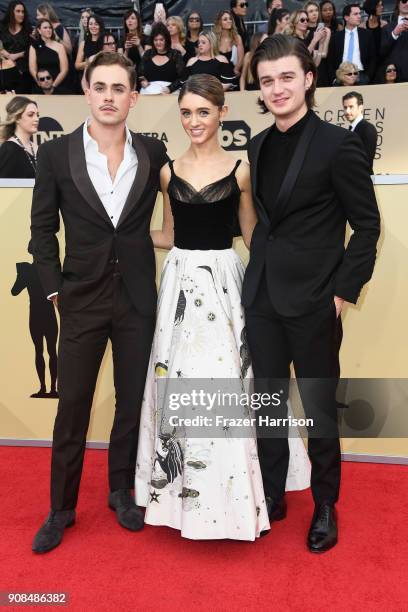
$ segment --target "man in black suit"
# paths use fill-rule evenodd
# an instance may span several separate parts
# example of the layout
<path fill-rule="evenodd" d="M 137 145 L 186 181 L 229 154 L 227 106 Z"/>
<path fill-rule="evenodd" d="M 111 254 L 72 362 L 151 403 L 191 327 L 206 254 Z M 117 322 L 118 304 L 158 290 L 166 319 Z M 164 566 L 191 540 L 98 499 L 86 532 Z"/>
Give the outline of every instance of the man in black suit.
<path fill-rule="evenodd" d="M 396 0 L 394 17 L 390 23 L 381 30 L 381 56 L 384 61 L 384 66 L 391 63 L 396 65 L 398 72 L 398 81 L 403 82 L 408 82 L 408 0 Z"/>
<path fill-rule="evenodd" d="M 374 75 L 376 66 L 376 51 L 374 41 L 371 32 L 367 29 L 359 27 L 361 20 L 361 10 L 359 4 L 347 4 L 343 10 L 343 17 L 345 24 L 345 30 L 334 32 L 330 40 L 328 56 L 328 60 L 331 82 L 334 80 L 336 71 L 342 62 L 350 62 L 356 65 L 359 70 L 359 83 L 362 85 L 369 83 L 372 79 Z"/>
<path fill-rule="evenodd" d="M 374 175 L 373 167 L 373 163 L 375 155 L 377 142 L 377 131 L 373 125 L 363 118 L 364 107 L 363 104 L 363 96 L 358 92 L 353 91 L 343 96 L 342 100 L 345 117 L 350 124 L 348 129 L 358 134 L 362 141 L 364 149 L 366 152 L 370 167 L 370 173 Z"/>
<path fill-rule="evenodd" d="M 154 251 L 149 228 L 159 184 L 159 171 L 167 159 L 165 146 L 159 141 L 130 132 L 125 125 L 129 110 L 136 102 L 134 67 L 128 59 L 116 53 L 101 52 L 90 64 L 86 73 L 88 87 L 85 92 L 92 118 L 70 135 L 45 143 L 40 147 L 32 207 L 32 233 L 34 260 L 46 295 L 58 306 L 60 317 L 58 376 L 60 400 L 54 428 L 51 473 L 51 512 L 34 539 L 33 550 L 38 553 L 49 551 L 61 542 L 64 529 L 75 522 L 75 514 L 91 407 L 99 369 L 109 338 L 112 346 L 116 408 L 109 446 L 109 506 L 116 511 L 118 521 L 123 527 L 135 531 L 143 528 L 143 516 L 131 495 L 134 479 L 140 411 L 155 321 L 156 296 Z M 60 213 L 64 221 L 66 247 L 64 264 L 61 270 L 57 236 Z"/>
<path fill-rule="evenodd" d="M 313 552 L 322 552 L 337 544 L 337 529 L 335 509 L 340 486 L 340 448 L 338 436 L 335 391 L 339 374 L 339 350 L 342 337 L 341 310 L 345 301 L 355 303 L 363 286 L 371 277 L 376 255 L 376 245 L 380 231 L 380 220 L 366 156 L 356 135 L 319 119 L 312 110 L 316 80 L 316 68 L 311 55 L 300 40 L 283 35 L 276 35 L 265 40 L 254 53 L 251 68 L 259 80 L 263 110 L 274 113 L 276 124 L 252 138 L 249 148 L 254 201 L 259 219 L 252 237 L 249 263 L 244 279 L 242 301 L 246 311 L 247 336 L 258 390 L 285 391 L 290 375 L 290 364 L 293 363 L 306 417 L 314 419 L 314 429 L 309 429 L 308 450 L 312 465 L 311 485 L 315 508 L 308 537 L 308 547 Z M 286 516 L 284 496 L 289 457 L 288 441 L 284 430 L 273 438 L 267 428 L 259 428 L 258 449 L 270 522 Z M 272 408 L 272 417 L 287 418 L 287 405 L 282 400 L 280 409 Z M 347 221 L 354 231 L 345 250 L 344 246 Z"/>

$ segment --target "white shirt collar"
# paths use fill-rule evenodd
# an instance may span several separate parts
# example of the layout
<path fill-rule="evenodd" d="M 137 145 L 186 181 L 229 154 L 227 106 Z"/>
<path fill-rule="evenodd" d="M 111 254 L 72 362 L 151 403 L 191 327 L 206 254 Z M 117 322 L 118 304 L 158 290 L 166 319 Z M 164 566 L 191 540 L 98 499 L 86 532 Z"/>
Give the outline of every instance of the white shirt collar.
<path fill-rule="evenodd" d="M 84 122 L 83 129 L 83 136 L 84 148 L 86 149 L 91 143 L 99 149 L 98 145 L 95 139 L 93 139 L 89 133 L 88 128 L 89 123 L 90 125 L 91 119 L 89 118 Z M 125 144 L 133 147 L 133 142 L 132 135 L 127 125 L 125 125 L 126 135 L 126 140 Z"/>
<path fill-rule="evenodd" d="M 363 115 L 361 114 L 356 117 L 356 118 L 351 124 L 351 125 L 353 132 L 355 128 L 363 119 Z"/>

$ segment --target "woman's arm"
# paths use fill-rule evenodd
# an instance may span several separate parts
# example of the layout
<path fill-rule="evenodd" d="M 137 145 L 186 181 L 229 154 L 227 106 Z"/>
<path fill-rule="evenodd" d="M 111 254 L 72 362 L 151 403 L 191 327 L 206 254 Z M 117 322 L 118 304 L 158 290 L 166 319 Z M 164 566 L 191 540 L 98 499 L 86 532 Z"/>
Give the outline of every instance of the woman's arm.
<path fill-rule="evenodd" d="M 246 53 L 244 57 L 243 67 L 242 70 L 240 78 L 240 91 L 245 91 L 246 87 L 246 82 L 249 65 L 249 58 L 250 54 Z"/>
<path fill-rule="evenodd" d="M 25 54 L 25 51 L 20 52 L 16 53 L 8 53 L 4 50 L 6 52 L 2 55 L 7 59 L 9 59 L 13 61 L 16 61 L 17 59 L 24 58 Z"/>
<path fill-rule="evenodd" d="M 238 35 L 237 47 L 237 51 L 238 59 L 234 69 L 235 74 L 240 74 L 244 58 L 244 48 L 241 37 L 239 36 Z"/>
<path fill-rule="evenodd" d="M 328 28 L 324 28 L 325 33 L 326 31 L 326 36 L 319 42 L 318 51 L 319 53 L 321 58 L 327 58 L 329 45 L 331 37 L 331 30 Z"/>
<path fill-rule="evenodd" d="M 29 71 L 31 75 L 35 82 L 36 83 L 38 84 L 37 77 L 37 62 L 36 51 L 34 47 L 30 45 L 29 52 Z"/>
<path fill-rule="evenodd" d="M 238 216 L 243 239 L 246 246 L 249 250 L 253 231 L 257 222 L 257 217 L 252 198 L 252 193 L 250 175 L 250 165 L 246 162 L 241 162 L 236 174 L 238 183 L 241 193 Z"/>
<path fill-rule="evenodd" d="M 82 41 L 79 45 L 76 59 L 75 63 L 75 67 L 77 71 L 85 70 L 86 65 L 86 61 L 84 61 L 84 41 Z"/>
<path fill-rule="evenodd" d="M 67 76 L 69 67 L 68 62 L 67 54 L 64 46 L 59 42 L 57 51 L 59 56 L 60 72 L 56 77 L 54 81 L 54 87 L 58 87 L 65 78 Z"/>
<path fill-rule="evenodd" d="M 63 45 L 68 55 L 72 53 L 72 43 L 69 35 L 67 30 L 63 27 L 63 37 L 61 42 Z"/>
<path fill-rule="evenodd" d="M 171 175 L 170 171 L 169 164 L 165 164 L 160 171 L 160 183 L 163 196 L 163 213 L 162 230 L 151 230 L 150 234 L 155 248 L 170 249 L 174 246 L 174 221 L 171 209 L 170 202 L 167 190 Z"/>

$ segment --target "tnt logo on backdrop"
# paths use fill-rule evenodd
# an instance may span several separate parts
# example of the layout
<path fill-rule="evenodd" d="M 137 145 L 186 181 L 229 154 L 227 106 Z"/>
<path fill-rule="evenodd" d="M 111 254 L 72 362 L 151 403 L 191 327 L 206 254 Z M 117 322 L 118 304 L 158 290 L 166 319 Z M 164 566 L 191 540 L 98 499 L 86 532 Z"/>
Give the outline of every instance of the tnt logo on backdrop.
<path fill-rule="evenodd" d="M 53 118 L 49 117 L 41 117 L 39 123 L 38 131 L 35 136 L 38 145 L 42 144 L 43 142 L 57 138 L 64 134 L 64 129 L 58 121 Z"/>
<path fill-rule="evenodd" d="M 224 121 L 221 130 L 221 145 L 225 150 L 232 151 L 246 150 L 251 136 L 251 130 L 247 123 L 243 121 Z"/>

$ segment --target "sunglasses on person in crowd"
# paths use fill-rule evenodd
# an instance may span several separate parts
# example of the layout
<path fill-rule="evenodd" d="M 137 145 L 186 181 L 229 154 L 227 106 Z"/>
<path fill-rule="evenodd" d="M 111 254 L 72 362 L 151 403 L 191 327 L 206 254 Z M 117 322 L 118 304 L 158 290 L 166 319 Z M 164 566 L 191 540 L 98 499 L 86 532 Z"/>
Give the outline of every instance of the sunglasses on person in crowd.
<path fill-rule="evenodd" d="M 308 19 L 304 17 L 303 17 L 299 19 L 298 22 L 299 23 L 307 23 L 308 21 Z"/>
<path fill-rule="evenodd" d="M 239 7 L 242 8 L 248 8 L 249 4 L 248 2 L 241 2 L 240 4 L 239 2 Z"/>
<path fill-rule="evenodd" d="M 108 45 L 110 46 L 115 45 L 115 41 L 106 41 L 102 44 L 104 44 L 104 46 L 108 46 Z"/>
<path fill-rule="evenodd" d="M 188 21 L 200 22 L 200 18 L 198 17 L 189 17 Z"/>
<path fill-rule="evenodd" d="M 391 73 L 396 72 L 396 68 L 387 68 L 386 71 L 386 73 Z"/>
<path fill-rule="evenodd" d="M 52 79 L 52 77 L 50 76 L 42 76 L 44 77 L 39 77 L 38 81 L 39 80 L 41 82 L 47 81 L 51 81 Z"/>
<path fill-rule="evenodd" d="M 358 76 L 359 73 L 357 72 L 348 72 L 350 73 L 345 73 L 345 75 L 350 77 L 353 76 Z"/>

